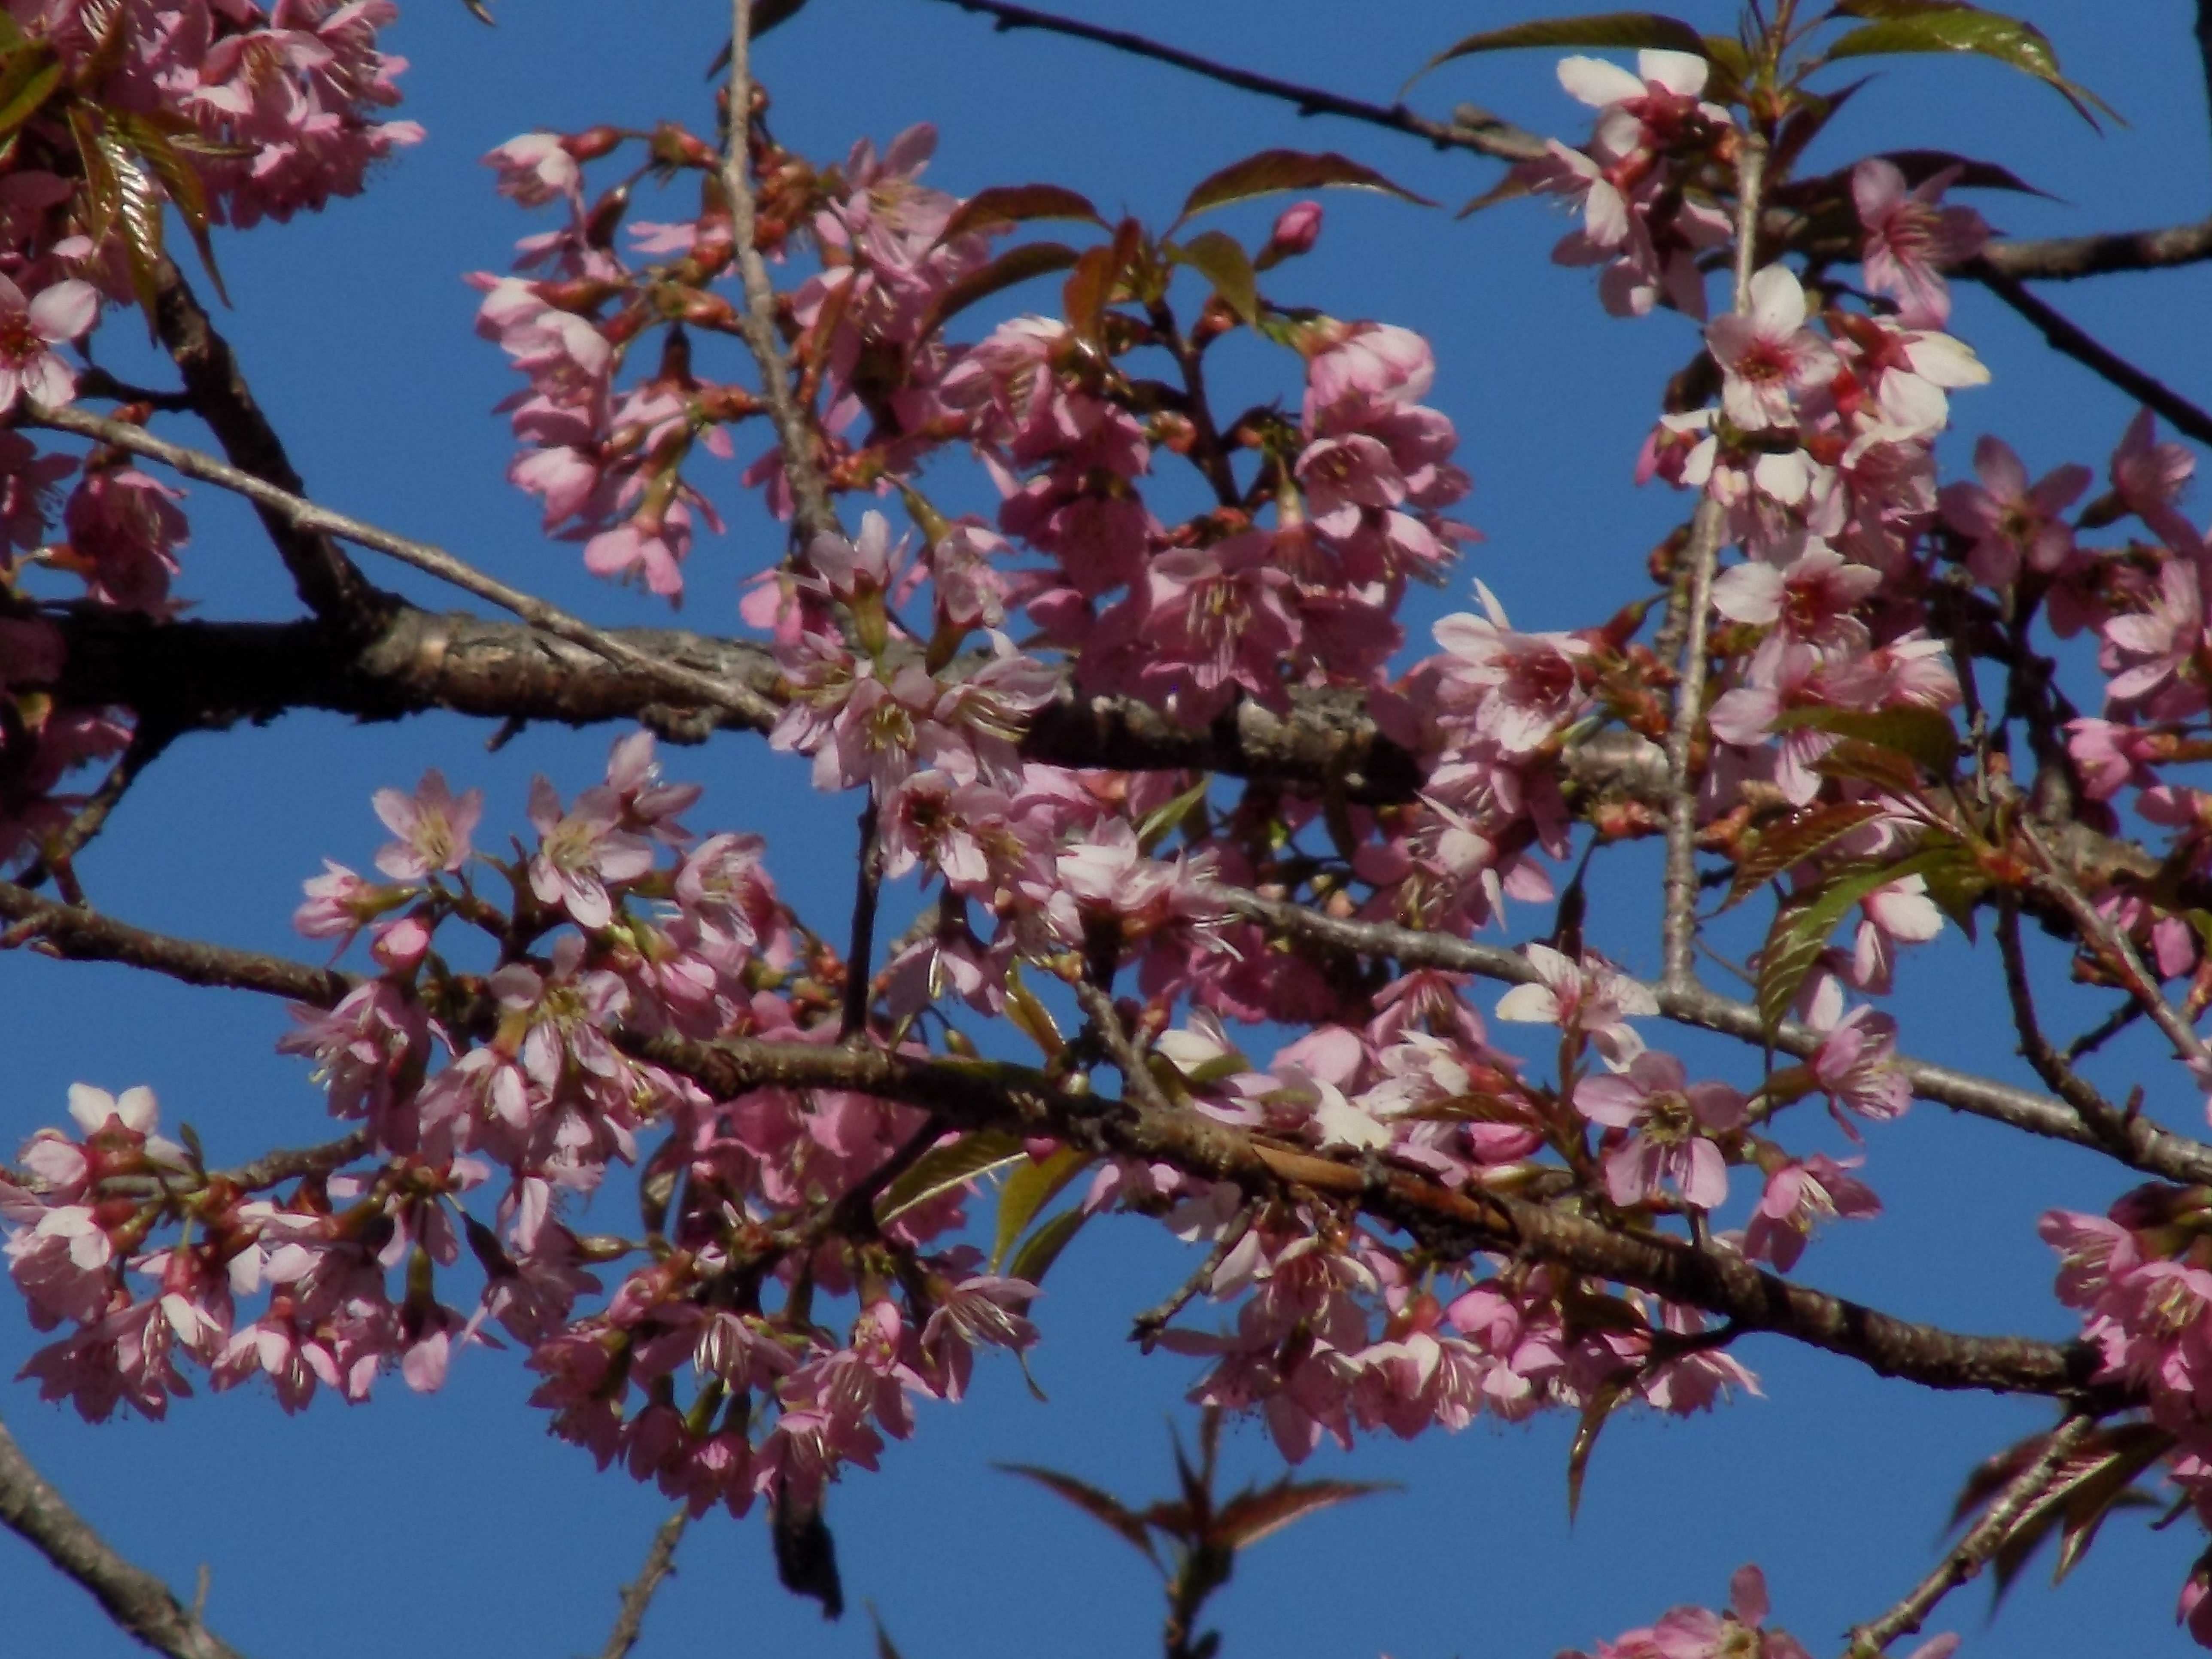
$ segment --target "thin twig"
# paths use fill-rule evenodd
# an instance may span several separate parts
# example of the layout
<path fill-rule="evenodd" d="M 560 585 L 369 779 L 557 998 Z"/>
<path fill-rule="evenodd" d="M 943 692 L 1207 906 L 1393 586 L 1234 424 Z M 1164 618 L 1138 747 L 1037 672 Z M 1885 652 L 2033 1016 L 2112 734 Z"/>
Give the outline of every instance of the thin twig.
<path fill-rule="evenodd" d="M 802 549 L 818 535 L 842 533 L 818 461 L 811 422 L 793 400 L 787 364 L 779 339 L 775 289 L 757 243 L 757 210 L 748 173 L 753 83 L 750 74 L 751 0 L 732 0 L 728 128 L 722 179 L 732 212 L 733 247 L 746 302 L 738 326 L 760 371 L 764 404 L 779 441 Z"/>
<path fill-rule="evenodd" d="M 1258 1206 L 1249 1202 L 1242 1206 L 1200 1266 L 1167 1297 L 1152 1308 L 1141 1311 L 1133 1318 L 1130 1339 L 1139 1343 L 1142 1352 L 1151 1353 L 1161 1333 L 1202 1289 L 1206 1288 L 1227 1256 L 1244 1237 L 1257 1214 Z"/>
<path fill-rule="evenodd" d="M 2095 1053 L 2113 1037 L 2144 1017 L 2141 1005 L 2131 998 L 2120 1004 L 2101 1021 L 2071 1041 L 2063 1053 L 2069 1064 L 2075 1064 Z"/>
<path fill-rule="evenodd" d="M 2023 818 L 2019 830 L 2045 866 L 2031 878 L 2033 886 L 2073 921 L 2081 939 L 2142 1006 L 2202 1084 L 2212 1087 L 2212 1054 L 2187 1018 L 2167 1001 L 2133 945 L 2069 879 L 2030 821 Z"/>
<path fill-rule="evenodd" d="M 865 1035 L 872 1000 L 873 933 L 878 905 L 884 860 L 880 836 L 880 805 L 872 789 L 858 820 L 859 842 L 854 906 L 840 1021 L 840 1042 L 848 1042 Z"/>
<path fill-rule="evenodd" d="M 2081 1413 L 2069 1416 L 2052 1433 L 2041 1453 L 1996 1496 L 1983 1516 L 1918 1584 L 1883 1615 L 1851 1631 L 1846 1659 L 1876 1659 L 1893 1640 L 1917 1632 L 1930 1612 L 1951 1590 L 1977 1576 L 2000 1549 L 2020 1522 L 2037 1507 L 2067 1461 L 2095 1426 L 2095 1414 Z"/>
<path fill-rule="evenodd" d="M 115 807 L 136 781 L 181 732 L 157 713 L 143 712 L 127 745 L 91 796 L 58 835 L 42 848 L 39 858 L 20 875 L 20 884 L 34 890 L 51 877 L 65 898 L 74 905 L 85 902 L 73 872 L 73 858 L 100 832 Z"/>
<path fill-rule="evenodd" d="M 1156 1111 L 1170 1112 L 1174 1110 L 1121 1019 L 1109 991 L 1088 979 L 1079 979 L 1072 985 L 1074 995 L 1116 1069 L 1122 1074 L 1125 1091 Z"/>
<path fill-rule="evenodd" d="M 322 507 L 207 454 L 155 438 L 136 426 L 68 408 L 52 409 L 31 404 L 22 422 L 95 439 L 161 463 L 184 475 L 234 491 L 293 526 L 337 538 L 386 554 L 500 606 L 546 633 L 583 647 L 611 662 L 651 677 L 671 690 L 742 714 L 755 724 L 772 725 L 780 714 L 775 704 L 749 688 L 722 681 L 640 650 L 530 594 L 502 584 L 441 548 L 403 537 Z"/>
<path fill-rule="evenodd" d="M 2212 218 L 2189 223 L 2137 231 L 2100 233 L 2075 237 L 2028 240 L 1994 243 L 1982 250 L 1978 259 L 2002 274 L 2020 280 L 2069 281 L 2114 273 L 2169 269 L 2212 260 Z M 1971 264 L 1956 274 L 1974 276 Z"/>
<path fill-rule="evenodd" d="M 1000 33 L 1028 28 L 1089 41 L 1124 53 L 1165 64 L 1231 87 L 1293 104 L 1302 116 L 1333 116 L 1363 122 L 1424 139 L 1438 149 L 1462 149 L 1511 162 L 1535 159 L 1548 153 L 1542 137 L 1491 117 L 1479 124 L 1441 123 L 1419 114 L 1401 104 L 1380 105 L 1232 67 L 1133 33 L 994 0 L 942 0 L 968 12 L 993 18 Z"/>
<path fill-rule="evenodd" d="M 679 1507 L 657 1528 L 639 1575 L 622 1590 L 618 1614 L 599 1659 L 625 1659 L 638 1640 L 646 1612 L 661 1583 L 674 1572 L 673 1557 L 690 1520 L 688 1507 Z"/>
<path fill-rule="evenodd" d="M 159 1578 L 119 1555 L 31 1464 L 3 1424 L 0 1424 L 0 1522 L 41 1553 L 58 1571 L 92 1594 L 120 1631 L 173 1659 L 242 1659 L 240 1655 L 202 1624 L 196 1609 L 187 1608 Z"/>
<path fill-rule="evenodd" d="M 2112 351 L 2027 289 L 2021 282 L 1984 261 L 1965 267 L 1961 273 L 1977 281 L 2036 328 L 2052 349 L 2075 360 L 2115 386 L 2166 417 L 2174 427 L 2201 442 L 2212 443 L 2212 415 Z"/>
<path fill-rule="evenodd" d="M 2078 1111 L 2086 1125 L 2110 1146 L 2124 1147 L 2127 1145 L 2126 1115 L 2076 1072 L 2068 1060 L 2054 1048 L 2042 1030 L 2036 1013 L 2021 936 L 2017 903 L 2008 898 L 2000 901 L 1996 933 L 2021 1053 L 2049 1088 Z"/>
<path fill-rule="evenodd" d="M 1687 562 L 1687 580 L 1681 595 L 1680 669 L 1666 750 L 1668 782 L 1663 896 L 1662 983 L 1680 989 L 1696 984 L 1696 834 L 1699 793 L 1691 775 L 1692 751 L 1703 715 L 1708 668 L 1710 612 L 1716 565 L 1725 528 L 1725 509 L 1708 493 L 1699 500 L 1682 556 Z M 1757 134 L 1742 137 L 1737 164 L 1738 195 L 1732 309 L 1741 316 L 1750 309 L 1750 284 L 1757 257 L 1756 237 L 1765 181 L 1765 143 Z"/>

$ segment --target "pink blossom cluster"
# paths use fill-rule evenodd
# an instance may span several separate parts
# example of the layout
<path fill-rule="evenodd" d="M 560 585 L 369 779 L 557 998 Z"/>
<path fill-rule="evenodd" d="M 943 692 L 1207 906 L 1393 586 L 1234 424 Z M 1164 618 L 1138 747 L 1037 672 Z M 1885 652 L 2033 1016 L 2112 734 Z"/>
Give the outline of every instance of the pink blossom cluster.
<path fill-rule="evenodd" d="M 310 883 L 299 927 L 343 947 L 363 933 L 378 972 L 329 1010 L 305 1009 L 280 1047 L 311 1059 L 334 1115 L 362 1126 L 358 1170 L 282 1169 L 256 1177 L 207 1170 L 198 1150 L 159 1139 L 150 1092 L 73 1091 L 74 1134 L 41 1131 L 0 1189 L 11 1270 L 42 1328 L 76 1328 L 29 1362 L 44 1393 L 98 1420 L 122 1404 L 157 1417 L 199 1366 L 219 1389 L 264 1375 L 288 1410 L 326 1388 L 359 1401 L 387 1368 L 419 1390 L 439 1387 L 458 1348 L 507 1339 L 525 1347 L 556 1431 L 701 1509 L 806 1497 L 847 1462 L 873 1468 L 884 1437 L 911 1432 L 910 1396 L 959 1399 L 977 1346 L 1027 1346 L 1034 1285 L 988 1272 L 966 1246 L 924 1247 L 963 1224 L 959 1194 L 928 1199 L 855 1236 L 807 1230 L 807 1218 L 874 1175 L 922 1128 L 923 1114 L 848 1091 L 762 1089 L 720 1102 L 629 1048 L 657 1032 L 826 1044 L 836 1033 L 819 952 L 796 931 L 764 870 L 758 837 L 691 835 L 678 820 L 700 792 L 659 779 L 649 735 L 617 743 L 604 780 L 567 804 L 541 778 L 529 800 L 535 846 L 511 861 L 475 849 L 483 802 L 430 771 L 414 792 L 380 791 L 374 806 L 392 837 L 374 857 L 380 882 L 335 864 Z M 641 1164 L 641 1238 L 580 1235 L 569 1223 L 616 1164 Z M 859 1311 L 842 1330 L 809 1312 L 817 1298 L 851 1298 Z M 452 1290 L 465 1243 L 477 1273 L 473 1309 Z M 467 949 L 499 958 L 484 975 L 450 965 Z M 495 905 L 478 885 L 495 875 L 511 896 Z"/>

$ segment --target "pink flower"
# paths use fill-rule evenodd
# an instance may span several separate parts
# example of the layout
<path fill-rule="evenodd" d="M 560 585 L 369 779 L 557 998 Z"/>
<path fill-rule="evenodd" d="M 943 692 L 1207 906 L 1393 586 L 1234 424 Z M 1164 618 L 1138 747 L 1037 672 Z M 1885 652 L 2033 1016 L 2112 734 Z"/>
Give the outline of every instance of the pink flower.
<path fill-rule="evenodd" d="M 386 845 L 376 855 L 377 867 L 396 881 L 421 882 L 434 872 L 455 872 L 463 868 L 471 854 L 470 840 L 483 809 L 481 791 L 471 789 L 454 798 L 438 769 L 427 769 L 412 797 L 391 787 L 377 791 L 372 799 L 376 814 L 399 840 Z"/>
<path fill-rule="evenodd" d="M 559 134 L 537 131 L 509 140 L 483 156 L 483 164 L 499 170 L 498 191 L 526 208 L 543 205 L 560 197 L 581 208 L 581 173 Z"/>
<path fill-rule="evenodd" d="M 1640 1035 L 1625 1023 L 1629 1017 L 1657 1015 L 1659 1007 L 1650 990 L 1593 957 L 1578 963 L 1547 945 L 1533 943 L 1525 947 L 1525 956 L 1537 976 L 1534 981 L 1515 987 L 1501 998 L 1495 1012 L 1498 1018 L 1510 1022 L 1548 1024 L 1589 1037 L 1608 1068 L 1626 1073 L 1645 1048 Z"/>
<path fill-rule="evenodd" d="M 1798 422 L 1793 395 L 1826 383 L 1840 365 L 1826 340 L 1805 326 L 1809 305 L 1799 280 L 1786 266 L 1777 264 L 1764 268 L 1751 278 L 1749 314 L 1729 313 L 1716 319 L 1705 331 L 1708 347 L 1723 371 L 1723 409 L 1729 422 L 1746 430 L 1793 427 Z"/>
<path fill-rule="evenodd" d="M 83 335 L 98 319 L 99 293 L 88 283 L 71 278 L 48 287 L 28 302 L 15 283 L 0 275 L 0 413 L 13 408 L 20 396 L 48 406 L 65 404 L 75 396 L 75 375 L 52 350 L 53 346 Z"/>
<path fill-rule="evenodd" d="M 1942 192 L 1960 176 L 1961 167 L 1945 168 L 1908 191 L 1900 169 L 1887 159 L 1874 156 L 1860 162 L 1852 173 L 1852 192 L 1860 222 L 1866 233 L 1862 264 L 1868 289 L 1899 300 L 1899 321 L 1908 328 L 1941 328 L 1948 319 L 1951 299 L 1942 270 L 1976 257 L 1988 239 L 1990 228 L 1973 208 L 1939 205 Z"/>
<path fill-rule="evenodd" d="M 1865 1218 L 1881 1212 L 1880 1200 L 1871 1189 L 1846 1171 L 1856 1163 L 1840 1164 L 1821 1153 L 1802 1160 L 1791 1160 L 1771 1174 L 1745 1235 L 1744 1254 L 1751 1259 L 1770 1261 L 1779 1272 L 1789 1273 L 1796 1265 L 1815 1224 L 1832 1218 Z"/>
<path fill-rule="evenodd" d="M 586 790 L 565 815 L 551 784 L 542 776 L 532 780 L 528 816 L 542 839 L 530 866 L 531 888 L 542 903 L 562 906 L 579 926 L 592 929 L 605 927 L 613 915 L 606 884 L 630 880 L 650 870 L 654 858 L 648 842 L 618 828 L 622 805 L 613 791 L 602 786 Z"/>
<path fill-rule="evenodd" d="M 2145 407 L 2130 422 L 2110 460 L 2110 483 L 2123 503 L 2174 550 L 2190 555 L 2200 552 L 2204 540 L 2174 507 L 2194 474 L 2195 458 L 2179 443 L 2156 441 L 2154 414 Z"/>
<path fill-rule="evenodd" d="M 1658 1195 L 1664 1182 L 1676 1187 L 1686 1202 L 1703 1210 L 1716 1207 L 1727 1197 L 1727 1160 L 1711 1136 L 1735 1130 L 1743 1122 L 1747 1102 L 1738 1091 L 1719 1083 L 1688 1085 L 1683 1066 L 1673 1055 L 1647 1051 L 1630 1062 L 1624 1074 L 1585 1079 L 1576 1087 L 1575 1108 L 1594 1122 L 1631 1133 L 1606 1153 L 1603 1165 L 1609 1194 L 1616 1204 L 1630 1206 Z"/>
<path fill-rule="evenodd" d="M 2010 584 L 2023 568 L 2045 574 L 2057 571 L 2075 548 L 2072 529 L 2058 516 L 2081 494 L 2091 480 L 2087 468 L 2071 464 L 2057 468 L 2031 487 L 2017 455 L 2000 439 L 1986 434 L 1977 442 L 1974 465 L 1981 483 L 1955 483 L 1942 489 L 1939 496 L 1943 520 L 1954 529 L 1975 539 L 1966 561 L 1975 579 L 1994 587 Z"/>

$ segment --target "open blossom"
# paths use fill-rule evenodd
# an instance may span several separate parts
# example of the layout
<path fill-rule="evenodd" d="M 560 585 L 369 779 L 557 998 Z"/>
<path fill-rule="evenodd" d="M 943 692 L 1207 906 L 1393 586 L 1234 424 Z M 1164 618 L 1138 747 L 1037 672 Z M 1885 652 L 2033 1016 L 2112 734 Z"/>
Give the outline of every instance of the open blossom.
<path fill-rule="evenodd" d="M 1827 381 L 1839 367 L 1834 350 L 1823 337 L 1805 325 L 1810 307 L 1799 279 L 1788 267 L 1775 264 L 1760 270 L 1750 280 L 1748 314 L 1731 313 L 1715 319 L 1705 331 L 1709 348 L 1723 371 L 1723 409 L 1729 422 L 1747 431 L 1796 425 L 1796 395 Z"/>
<path fill-rule="evenodd" d="M 419 882 L 434 872 L 456 872 L 464 867 L 471 854 L 470 840 L 483 809 L 481 790 L 471 789 L 455 798 L 438 769 L 428 769 L 411 797 L 391 787 L 376 791 L 372 801 L 378 816 L 398 839 L 380 849 L 375 857 L 378 868 L 396 881 Z"/>
<path fill-rule="evenodd" d="M 1608 1193 L 1617 1205 L 1632 1205 L 1659 1195 L 1662 1185 L 1674 1185 L 1686 1202 L 1701 1209 L 1715 1208 L 1727 1197 L 1727 1159 L 1712 1136 L 1735 1130 L 1744 1121 L 1746 1102 L 1740 1091 L 1720 1083 L 1690 1085 L 1680 1060 L 1662 1053 L 1647 1052 L 1637 1056 L 1621 1074 L 1586 1079 L 1576 1087 L 1575 1108 L 1593 1122 L 1629 1133 L 1605 1152 L 1603 1163 Z"/>
<path fill-rule="evenodd" d="M 1649 988 L 1626 976 L 1596 958 L 1588 957 L 1579 963 L 1548 945 L 1532 942 L 1524 951 L 1537 979 L 1509 990 L 1497 1004 L 1496 1017 L 1505 1021 L 1555 1024 L 1565 1031 L 1587 1036 L 1609 1069 L 1625 1073 L 1644 1050 L 1643 1037 L 1625 1022 L 1631 1017 L 1657 1015 L 1659 1006 Z"/>
<path fill-rule="evenodd" d="M 590 929 L 606 927 L 613 913 L 606 884 L 635 878 L 652 868 L 653 854 L 649 843 L 622 829 L 619 797 L 605 786 L 586 790 L 565 814 L 550 782 L 542 777 L 533 780 L 529 803 L 529 818 L 541 836 L 540 847 L 529 865 L 532 890 L 543 903 L 562 906 L 579 925 Z"/>
<path fill-rule="evenodd" d="M 1966 562 L 1977 580 L 1998 587 L 2012 582 L 2023 568 L 2046 575 L 2059 569 L 2074 549 L 2073 532 L 2059 515 L 2080 496 L 2091 481 L 2087 468 L 2071 464 L 2057 468 L 2031 486 L 2019 458 L 2003 441 L 1987 434 L 1977 441 L 1973 460 L 1979 483 L 1954 483 L 1939 493 L 1942 518 L 1950 527 L 1973 539 Z"/>
<path fill-rule="evenodd" d="M 1867 288 L 1898 300 L 1899 322 L 1907 328 L 1942 328 L 1948 318 L 1951 299 L 1942 271 L 1977 256 L 1990 234 L 1989 226 L 1973 208 L 1941 205 L 1942 193 L 1960 176 L 1961 167 L 1945 168 L 1908 191 L 1901 170 L 1888 159 L 1876 156 L 1862 161 L 1853 170 L 1851 183 L 1854 202 L 1865 236 L 1862 258 Z"/>
<path fill-rule="evenodd" d="M 58 283 L 27 300 L 14 282 L 0 275 L 0 412 L 13 408 L 20 396 L 49 406 L 65 404 L 75 396 L 76 376 L 55 353 L 53 347 L 83 335 L 98 318 L 99 294 L 89 283 L 72 278 Z"/>
<path fill-rule="evenodd" d="M 1871 1189 L 1848 1171 L 1856 1160 L 1840 1163 L 1821 1153 L 1801 1160 L 1791 1160 L 1771 1172 L 1744 1236 L 1744 1253 L 1753 1260 L 1771 1261 L 1779 1272 L 1790 1272 L 1799 1259 L 1815 1224 L 1831 1218 L 1865 1218 L 1881 1212 L 1880 1200 Z"/>

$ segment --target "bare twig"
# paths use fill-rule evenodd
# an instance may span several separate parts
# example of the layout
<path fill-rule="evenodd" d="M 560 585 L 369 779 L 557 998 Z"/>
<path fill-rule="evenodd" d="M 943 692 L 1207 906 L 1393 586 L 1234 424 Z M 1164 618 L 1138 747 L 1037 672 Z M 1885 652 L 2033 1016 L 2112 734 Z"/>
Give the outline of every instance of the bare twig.
<path fill-rule="evenodd" d="M 1965 267 L 1961 273 L 1977 281 L 2036 328 L 2052 349 L 2075 360 L 2112 385 L 2166 417 L 2174 427 L 2201 442 L 2212 443 L 2212 415 L 2110 350 L 2032 292 L 2019 280 L 1984 260 Z"/>
<path fill-rule="evenodd" d="M 1996 932 L 2021 1052 L 2047 1086 L 2079 1112 L 2085 1124 L 2106 1145 L 2123 1148 L 2127 1145 L 2126 1115 L 2077 1073 L 2069 1060 L 2054 1048 L 2042 1031 L 2034 1006 L 2021 936 L 2017 904 L 2008 899 L 2000 902 Z"/>
<path fill-rule="evenodd" d="M 322 507 L 210 456 L 154 437 L 135 426 L 75 410 L 29 405 L 24 422 L 94 438 L 166 465 L 179 473 L 238 493 L 287 524 L 380 551 L 501 607 L 547 633 L 585 647 L 614 663 L 649 675 L 673 691 L 740 713 L 755 724 L 774 724 L 775 706 L 746 686 L 728 683 L 635 648 L 550 605 L 491 578 L 442 549 L 403 537 Z"/>
<path fill-rule="evenodd" d="M 355 983 L 348 975 L 267 955 L 150 933 L 79 908 L 50 902 L 13 883 L 0 881 L 0 915 L 16 924 L 0 934 L 0 943 L 15 947 L 35 938 L 57 954 L 76 960 L 107 961 L 150 969 L 191 984 L 255 990 L 327 1007 L 341 1000 Z"/>
<path fill-rule="evenodd" d="M 118 1629 L 143 1644 L 175 1659 L 240 1659 L 240 1654 L 202 1624 L 197 1608 L 187 1608 L 158 1577 L 125 1559 L 37 1472 L 3 1425 L 0 1425 L 0 1521 L 46 1557 L 56 1569 L 94 1595 Z"/>
<path fill-rule="evenodd" d="M 1202 1289 L 1207 1286 L 1226 1257 L 1246 1236 L 1256 1215 L 1258 1206 L 1249 1202 L 1242 1207 L 1198 1267 L 1164 1300 L 1133 1316 L 1130 1336 L 1147 1354 L 1152 1350 L 1161 1333 Z"/>
<path fill-rule="evenodd" d="M 1534 159 L 1547 153 L 1541 137 L 1492 117 L 1475 123 L 1442 123 L 1420 115 L 1401 104 L 1383 106 L 1237 69 L 1130 33 L 994 0 L 943 0 L 967 12 L 992 17 L 1000 33 L 1028 28 L 1090 41 L 1127 54 L 1163 63 L 1237 88 L 1292 103 L 1302 116 L 1326 115 L 1356 120 L 1420 138 L 1440 149 L 1462 149 L 1511 162 Z"/>
<path fill-rule="evenodd" d="M 657 1528 L 639 1575 L 621 1592 L 619 1613 L 599 1659 L 625 1659 L 638 1641 L 645 1613 L 659 1586 L 674 1571 L 673 1557 L 690 1520 L 688 1507 L 679 1507 Z"/>
<path fill-rule="evenodd" d="M 751 0 L 732 0 L 728 92 L 728 130 L 722 178 L 732 218 L 733 248 L 746 301 L 738 325 L 761 375 L 763 400 L 779 441 L 794 508 L 794 522 L 803 547 L 818 535 L 841 533 L 820 465 L 809 416 L 793 400 L 787 364 L 779 338 L 774 286 L 757 243 L 758 211 L 747 172 L 753 88 L 750 72 Z"/>
<path fill-rule="evenodd" d="M 124 751 L 82 806 L 57 836 L 42 848 L 40 857 L 21 874 L 21 885 L 35 889 L 51 877 L 70 903 L 82 903 L 84 898 L 73 874 L 73 858 L 101 831 L 113 810 L 137 780 L 180 732 L 157 712 L 143 713 Z"/>
<path fill-rule="evenodd" d="M 1692 777 L 1692 755 L 1704 714 L 1711 592 L 1725 522 L 1724 508 L 1710 493 L 1698 501 L 1683 555 L 1689 568 L 1681 595 L 1680 670 L 1666 750 L 1668 782 L 1663 902 L 1662 982 L 1681 989 L 1695 984 L 1697 872 L 1695 843 L 1699 793 Z M 1756 240 L 1765 182 L 1765 144 L 1756 134 L 1745 134 L 1740 148 L 1732 307 L 1739 314 L 1748 313 L 1750 280 L 1757 262 Z"/>
<path fill-rule="evenodd" d="M 2037 1508 L 2066 1462 L 2095 1426 L 2095 1414 L 2081 1413 L 2069 1416 L 2052 1433 L 2040 1454 L 1996 1496 L 1984 1513 L 1924 1579 L 1883 1615 L 1851 1631 L 1846 1659 L 1877 1659 L 1893 1641 L 1918 1631 L 1929 1613 L 1950 1591 L 1978 1575 L 2002 1546 L 2020 1522 Z"/>
<path fill-rule="evenodd" d="M 840 1040 L 848 1042 L 865 1035 L 872 997 L 873 935 L 880 892 L 883 864 L 879 804 L 872 790 L 858 819 L 859 842 L 853 915 L 841 1012 Z"/>
<path fill-rule="evenodd" d="M 233 465 L 291 496 L 304 496 L 305 487 L 275 431 L 254 399 L 227 341 L 221 336 L 173 262 L 163 259 L 155 316 L 156 330 L 183 380 L 188 404 L 214 434 Z M 262 521 L 309 611 L 345 635 L 372 629 L 392 597 L 374 587 L 337 544 L 329 528 L 298 520 L 257 500 Z"/>
<path fill-rule="evenodd" d="M 2063 1053 L 2068 1063 L 2075 1065 L 2100 1048 L 2115 1036 L 2144 1017 L 2141 1006 L 2131 998 L 2122 1002 L 2104 1019 L 2071 1041 Z"/>

